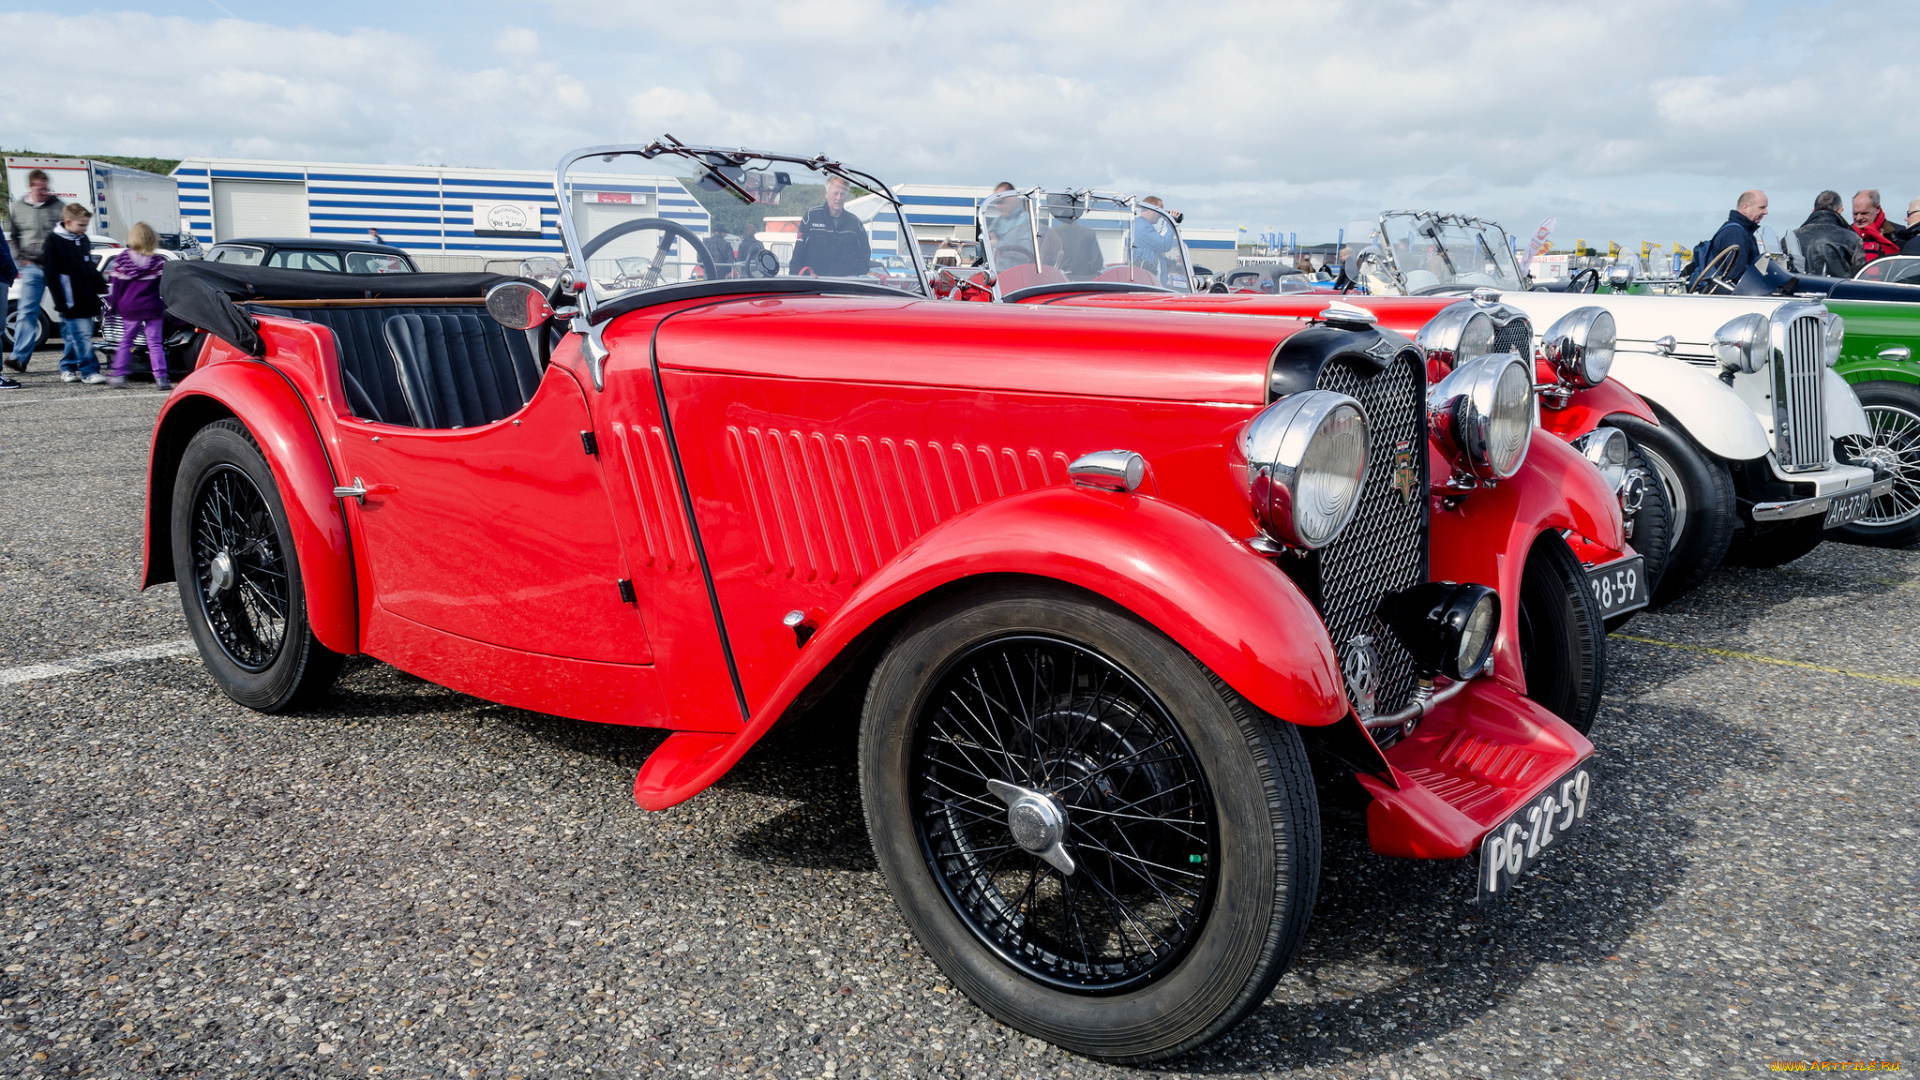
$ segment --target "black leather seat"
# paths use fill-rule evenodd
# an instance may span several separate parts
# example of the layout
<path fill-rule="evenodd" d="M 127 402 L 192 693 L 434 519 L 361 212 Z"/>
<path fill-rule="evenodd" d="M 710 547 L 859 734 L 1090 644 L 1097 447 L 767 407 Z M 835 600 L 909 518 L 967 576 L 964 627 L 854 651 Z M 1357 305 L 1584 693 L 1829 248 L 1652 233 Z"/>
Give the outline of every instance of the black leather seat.
<path fill-rule="evenodd" d="M 538 387 L 540 374 L 523 334 L 509 332 L 482 314 L 470 310 L 450 313 L 399 313 L 386 316 L 383 332 L 398 375 L 400 390 L 419 427 L 462 428 L 499 421 L 524 407 Z"/>
<path fill-rule="evenodd" d="M 540 372 L 522 333 L 506 331 L 473 306 L 417 305 L 342 306 L 286 308 L 256 302 L 247 306 L 254 314 L 301 320 L 323 326 L 333 334 L 349 411 L 356 416 L 384 423 L 413 427 L 464 426 L 484 421 L 434 423 L 437 413 L 417 412 L 404 388 L 396 353 L 389 341 L 385 324 L 397 315 L 452 316 L 478 324 L 487 374 L 479 376 L 490 387 L 512 386 L 515 403 L 491 419 L 498 419 L 524 405 L 538 385 Z M 502 368 L 512 371 L 512 380 L 504 382 L 496 376 Z M 461 366 L 459 378 L 466 378 L 469 367 Z M 470 325 L 460 335 L 470 339 Z M 496 396 L 497 403 L 505 403 L 505 396 Z"/>

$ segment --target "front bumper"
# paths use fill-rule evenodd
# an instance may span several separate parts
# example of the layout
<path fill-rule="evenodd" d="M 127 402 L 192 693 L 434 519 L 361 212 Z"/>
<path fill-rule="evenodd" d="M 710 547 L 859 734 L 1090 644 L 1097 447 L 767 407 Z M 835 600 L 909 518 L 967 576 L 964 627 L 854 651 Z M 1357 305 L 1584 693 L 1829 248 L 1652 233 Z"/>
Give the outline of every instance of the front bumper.
<path fill-rule="evenodd" d="M 1835 464 L 1829 468 L 1812 473 L 1789 474 L 1783 478 L 1795 485 L 1812 485 L 1813 494 L 1789 499 L 1753 502 L 1750 513 L 1751 519 L 1757 523 L 1781 522 L 1826 513 L 1835 501 L 1867 490 L 1876 498 L 1889 492 L 1893 482 L 1890 477 L 1882 478 L 1871 469 L 1853 465 Z"/>

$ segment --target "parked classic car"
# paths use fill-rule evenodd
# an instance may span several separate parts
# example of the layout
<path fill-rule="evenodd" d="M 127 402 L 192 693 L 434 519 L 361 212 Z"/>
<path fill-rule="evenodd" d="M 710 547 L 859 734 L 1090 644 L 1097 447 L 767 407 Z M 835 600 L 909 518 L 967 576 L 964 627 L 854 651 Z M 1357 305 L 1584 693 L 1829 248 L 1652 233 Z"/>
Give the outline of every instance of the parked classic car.
<path fill-rule="evenodd" d="M 1852 389 L 1831 369 L 1839 357 L 1845 324 L 1817 301 L 1755 297 L 1663 297 L 1592 293 L 1599 276 L 1560 293 L 1531 290 L 1518 270 L 1507 235 L 1493 222 L 1400 210 L 1382 215 L 1374 233 L 1348 255 L 1349 276 L 1377 294 L 1464 295 L 1517 308 L 1537 321 L 1553 322 L 1581 307 L 1600 306 L 1613 317 L 1617 344 L 1611 376 L 1651 407 L 1658 423 L 1623 416 L 1617 421 L 1646 455 L 1675 507 L 1669 563 L 1655 599 L 1666 600 L 1695 585 L 1724 558 L 1745 566 L 1775 566 L 1806 554 L 1831 531 L 1861 519 L 1893 485 L 1885 470 L 1854 464 L 1846 439 L 1869 435 L 1869 424 Z"/>
<path fill-rule="evenodd" d="M 1592 743 L 1526 694 L 1513 609 L 1541 612 L 1535 646 L 1572 653 L 1594 695 L 1605 667 L 1597 610 L 1560 528 L 1624 551 L 1612 495 L 1587 463 L 1553 440 L 1531 440 L 1531 381 L 1514 362 L 1463 363 L 1428 403 L 1419 351 L 1363 319 L 1304 321 L 932 302 L 920 266 L 904 288 L 875 282 L 846 230 L 821 213 L 780 277 L 726 277 L 712 262 L 697 219 L 669 218 L 596 196 L 645 194 L 664 173 L 752 202 L 755 174 L 777 167 L 882 195 L 896 227 L 901 204 L 880 180 L 829 159 L 687 146 L 668 140 L 569 154 L 555 177 L 571 264 L 554 291 L 489 275 L 329 275 L 209 263 L 169 266 L 162 290 L 174 310 L 215 336 L 158 419 L 152 446 L 144 583 L 174 582 L 210 675 L 237 702 L 282 710 L 325 690 L 344 654 L 367 654 L 461 692 L 562 717 L 671 729 L 635 779 L 642 807 L 672 807 L 714 783 L 777 721 L 801 717 L 838 684 L 864 702 L 857 765 L 875 853 L 903 916 L 956 986 L 1018 1029 L 1111 1061 L 1151 1061 L 1210 1040 L 1261 1003 L 1301 942 L 1316 890 L 1320 835 L 1312 746 L 1332 797 L 1357 796 L 1376 851 L 1431 860 L 1477 857 L 1476 893 L 1492 901 L 1589 811 Z M 617 259 L 648 265 L 645 285 L 615 289 Z M 1429 423 L 1441 490 L 1429 497 Z M 1457 475 L 1509 480 L 1452 491 Z"/>
<path fill-rule="evenodd" d="M 1577 312 L 1547 334 L 1556 356 L 1535 361 L 1534 332 L 1526 316 L 1508 307 L 1442 298 L 1367 300 L 1363 309 L 1307 288 L 1239 289 L 1227 281 L 1218 291 L 1169 289 L 1138 270 L 1147 260 L 1129 250 L 1135 236 L 1178 235 L 1178 224 L 1157 208 L 1133 196 L 1089 191 L 1035 190 L 1006 193 L 982 205 L 980 232 L 989 237 L 987 270 L 936 275 L 936 290 L 964 299 L 990 299 L 1051 306 L 1093 306 L 1150 311 L 1178 310 L 1328 319 L 1377 319 L 1384 328 L 1419 337 L 1428 358 L 1427 378 L 1439 389 L 1454 370 L 1491 355 L 1514 354 L 1536 370 L 1538 398 L 1550 432 L 1570 444 L 1595 467 L 1614 493 L 1635 550 L 1645 561 L 1630 590 L 1616 589 L 1619 552 L 1599 544 L 1576 547 L 1609 624 L 1616 626 L 1649 600 L 1666 558 L 1670 513 L 1661 488 L 1648 482 L 1652 471 L 1619 430 L 1599 423 L 1608 414 L 1654 419 L 1642 403 L 1606 379 L 1613 345 L 1604 313 L 1595 308 Z M 1065 255 L 1091 237 L 1108 259 L 1098 273 L 1089 259 L 1075 264 Z M 1478 485 L 1471 477 L 1449 478 L 1449 497 L 1460 501 Z M 1528 683 L 1564 687 L 1564 681 L 1541 672 L 1528 672 Z M 1026 230 L 997 227 L 1004 217 L 1018 217 Z M 1174 243 L 1165 258 L 1182 258 L 1185 245 Z M 1175 269 L 1166 279 L 1176 283 L 1194 278 Z M 1523 654 L 1545 663 L 1548 657 L 1523 648 Z"/>
<path fill-rule="evenodd" d="M 1897 256 L 1872 261 L 1853 280 L 1796 274 L 1790 257 L 1769 253 L 1737 283 L 1714 282 L 1707 274 L 1693 288 L 1755 296 L 1778 296 L 1819 303 L 1845 321 L 1845 335 L 1833 370 L 1851 386 L 1863 407 L 1870 432 L 1845 436 L 1841 444 L 1841 457 L 1888 474 L 1892 482 L 1857 519 L 1841 527 L 1840 534 L 1856 542 L 1902 548 L 1920 541 L 1920 363 L 1913 355 L 1920 346 L 1920 287 L 1902 264 L 1920 264 L 1920 259 Z M 1611 287 L 1632 289 L 1631 269 L 1615 276 Z"/>
<path fill-rule="evenodd" d="M 205 260 L 226 264 L 253 265 L 318 272 L 360 274 L 415 273 L 419 268 L 403 249 L 377 242 L 357 240 L 342 241 L 311 237 L 290 238 L 252 238 L 225 240 L 206 248 Z"/>

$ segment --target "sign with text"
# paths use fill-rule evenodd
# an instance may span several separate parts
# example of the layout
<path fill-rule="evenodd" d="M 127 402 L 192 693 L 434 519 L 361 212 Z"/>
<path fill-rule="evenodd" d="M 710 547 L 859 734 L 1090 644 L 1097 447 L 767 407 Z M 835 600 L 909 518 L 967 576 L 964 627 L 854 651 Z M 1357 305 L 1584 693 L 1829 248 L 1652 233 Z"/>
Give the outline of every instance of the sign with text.
<path fill-rule="evenodd" d="M 540 212 L 539 204 L 522 202 L 476 202 L 473 207 L 473 223 L 475 236 L 519 238 L 537 238 L 541 235 Z"/>

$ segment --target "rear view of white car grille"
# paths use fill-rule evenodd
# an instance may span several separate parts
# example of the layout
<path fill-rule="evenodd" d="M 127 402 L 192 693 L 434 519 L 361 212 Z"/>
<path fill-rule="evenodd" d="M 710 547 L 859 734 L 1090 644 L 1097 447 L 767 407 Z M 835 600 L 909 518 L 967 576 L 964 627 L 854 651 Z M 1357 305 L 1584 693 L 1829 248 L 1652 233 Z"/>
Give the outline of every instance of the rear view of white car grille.
<path fill-rule="evenodd" d="M 1793 472 L 1817 470 L 1829 465 L 1831 449 L 1825 430 L 1822 388 L 1824 328 L 1818 316 L 1804 316 L 1793 319 L 1785 336 L 1785 350 L 1774 370 L 1775 454 L 1782 470 Z"/>

